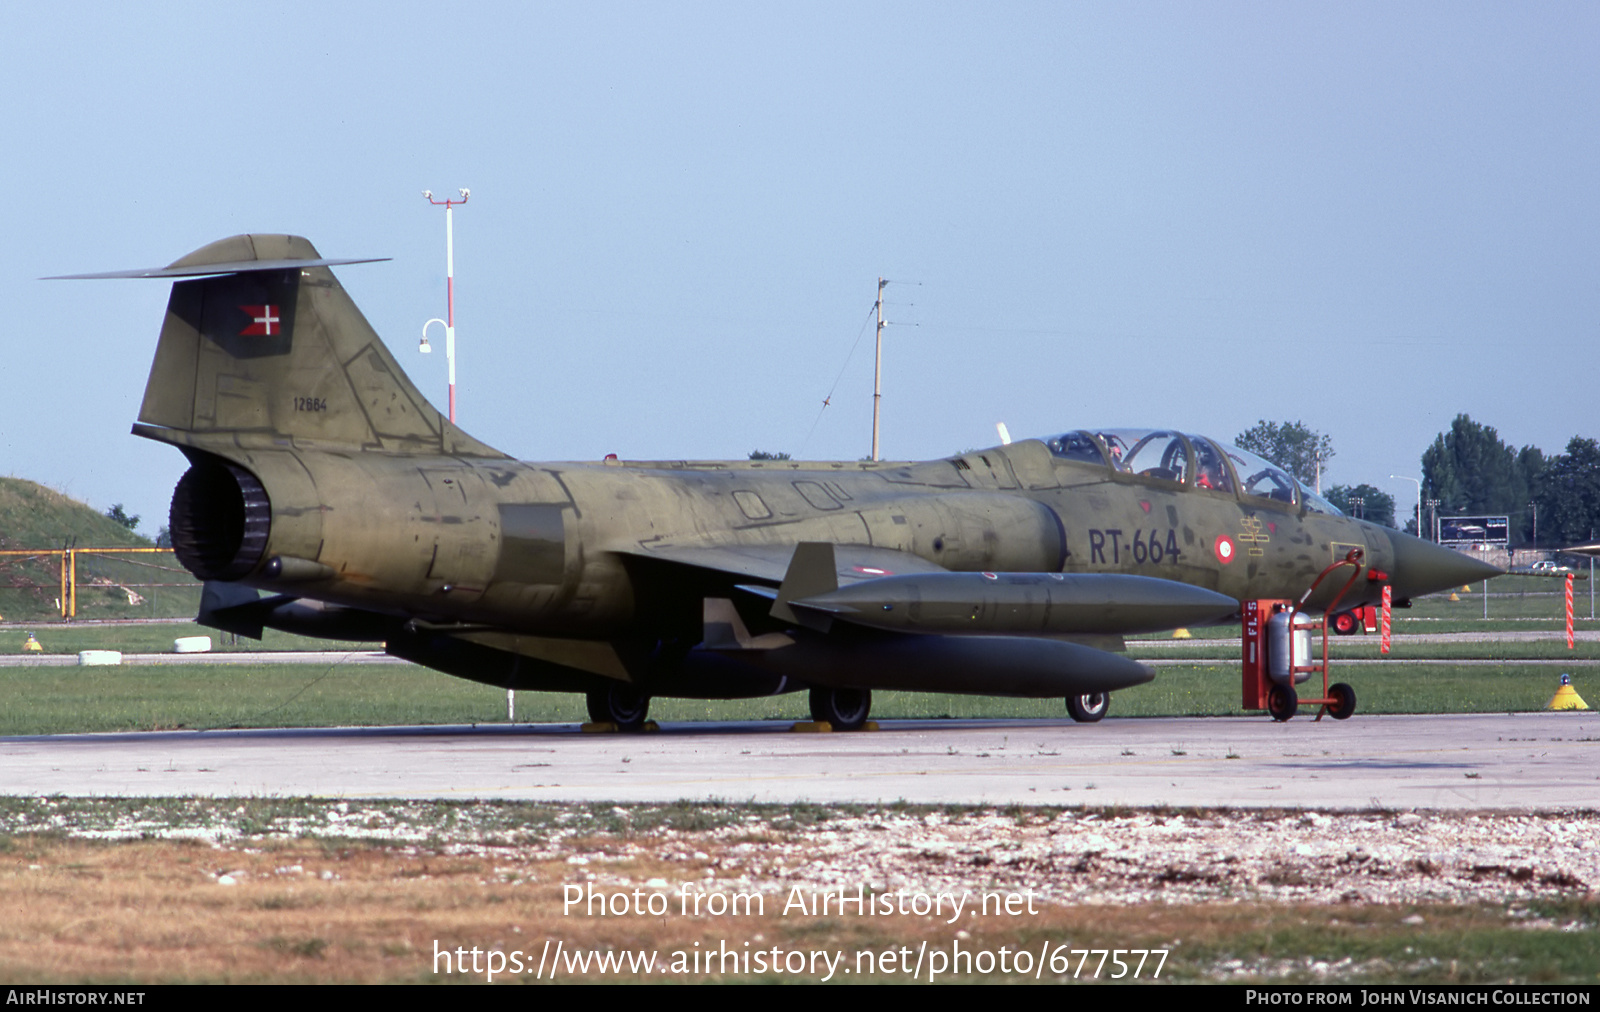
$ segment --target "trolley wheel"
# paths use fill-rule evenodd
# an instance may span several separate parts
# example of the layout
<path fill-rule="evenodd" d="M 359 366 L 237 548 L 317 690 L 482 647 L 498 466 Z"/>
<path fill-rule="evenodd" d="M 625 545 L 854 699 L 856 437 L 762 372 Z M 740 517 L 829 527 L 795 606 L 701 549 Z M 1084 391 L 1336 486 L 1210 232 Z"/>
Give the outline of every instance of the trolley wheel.
<path fill-rule="evenodd" d="M 851 731 L 860 729 L 867 721 L 871 706 L 871 692 L 865 689 L 813 688 L 810 692 L 810 709 L 813 720 L 819 723 L 828 723 L 836 730 Z"/>
<path fill-rule="evenodd" d="M 630 685 L 619 683 L 602 690 L 587 693 L 587 709 L 592 722 L 615 724 L 619 730 L 634 731 L 642 728 L 647 716 L 650 698 Z"/>
<path fill-rule="evenodd" d="M 1333 615 L 1330 623 L 1335 633 L 1342 636 L 1354 635 L 1360 627 L 1360 623 L 1356 615 L 1352 612 L 1344 612 Z"/>
<path fill-rule="evenodd" d="M 1107 713 L 1109 705 L 1109 693 L 1099 692 L 1065 697 L 1065 702 L 1067 710 L 1072 719 L 1078 722 L 1092 723 L 1100 721 Z"/>
<path fill-rule="evenodd" d="M 1329 687 L 1329 696 L 1333 701 L 1327 708 L 1328 714 L 1335 719 L 1344 720 L 1352 716 L 1356 709 L 1356 695 L 1352 687 L 1345 683 L 1337 683 Z"/>
<path fill-rule="evenodd" d="M 1268 692 L 1267 701 L 1268 712 L 1275 721 L 1284 722 L 1295 716 L 1298 708 L 1298 698 L 1294 689 L 1289 686 L 1274 684 Z"/>

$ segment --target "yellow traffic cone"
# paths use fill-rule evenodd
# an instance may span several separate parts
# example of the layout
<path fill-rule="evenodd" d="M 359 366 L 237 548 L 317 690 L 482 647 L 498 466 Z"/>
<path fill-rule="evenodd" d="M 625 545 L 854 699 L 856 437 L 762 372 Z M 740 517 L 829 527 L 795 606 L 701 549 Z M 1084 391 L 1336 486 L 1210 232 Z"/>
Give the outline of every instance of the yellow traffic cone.
<path fill-rule="evenodd" d="M 1460 599 L 1457 593 L 1453 592 L 1449 596 L 1448 600 L 1452 602 L 1458 602 Z"/>
<path fill-rule="evenodd" d="M 43 652 L 42 646 L 36 638 L 30 631 L 22 649 L 26 652 Z"/>
<path fill-rule="evenodd" d="M 1548 710 L 1587 710 L 1591 708 L 1572 686 L 1569 674 L 1563 673 L 1559 688 L 1547 706 Z"/>
<path fill-rule="evenodd" d="M 1173 631 L 1171 639 L 1188 639 L 1192 638 L 1191 633 L 1185 628 L 1180 628 Z"/>

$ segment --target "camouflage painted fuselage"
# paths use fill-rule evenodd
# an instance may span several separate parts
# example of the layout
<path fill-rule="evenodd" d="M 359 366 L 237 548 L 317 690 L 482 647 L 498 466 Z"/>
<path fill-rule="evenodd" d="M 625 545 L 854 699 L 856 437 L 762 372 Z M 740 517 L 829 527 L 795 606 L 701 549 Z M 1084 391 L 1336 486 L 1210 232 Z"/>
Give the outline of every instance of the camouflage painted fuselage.
<path fill-rule="evenodd" d="M 532 634 L 607 639 L 658 621 L 645 610 L 629 562 L 678 549 L 782 546 L 813 540 L 906 552 L 951 571 L 1126 573 L 1189 583 L 1235 597 L 1299 597 L 1324 568 L 1359 547 L 1368 569 L 1392 570 L 1391 535 L 1374 525 L 1053 458 L 1039 441 L 1029 440 L 950 459 L 918 463 L 679 462 L 535 463 L 450 457 L 379 457 L 359 453 L 233 449 L 230 458 L 259 477 L 272 504 L 271 532 L 260 556 L 311 560 L 329 571 L 320 578 L 282 581 L 252 574 L 243 581 L 267 590 L 287 588 L 355 607 L 494 625 Z M 1346 604 L 1373 601 L 1378 584 L 1361 579 Z M 1217 548 L 1224 537 L 1235 547 L 1224 555 Z"/>

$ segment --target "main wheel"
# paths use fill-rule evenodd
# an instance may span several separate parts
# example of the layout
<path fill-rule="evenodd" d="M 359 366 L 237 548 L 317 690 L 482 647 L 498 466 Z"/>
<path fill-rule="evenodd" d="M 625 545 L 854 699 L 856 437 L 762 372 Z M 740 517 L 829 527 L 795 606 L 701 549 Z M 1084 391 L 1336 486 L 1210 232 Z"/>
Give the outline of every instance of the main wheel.
<path fill-rule="evenodd" d="M 1278 684 L 1274 684 L 1269 690 L 1267 700 L 1268 712 L 1275 721 L 1284 722 L 1295 716 L 1298 708 L 1298 696 L 1292 687 Z"/>
<path fill-rule="evenodd" d="M 634 731 L 643 726 L 647 716 L 650 698 L 629 685 L 618 683 L 604 690 L 590 692 L 587 696 L 587 709 L 592 722 L 615 724 L 619 730 Z"/>
<path fill-rule="evenodd" d="M 1066 709 L 1074 721 L 1091 723 L 1100 721 L 1106 714 L 1109 706 L 1109 693 L 1099 692 L 1066 697 Z"/>
<path fill-rule="evenodd" d="M 1342 612 L 1332 616 L 1330 623 L 1335 633 L 1342 636 L 1353 635 L 1358 631 L 1360 624 L 1356 615 L 1351 612 Z"/>
<path fill-rule="evenodd" d="M 866 723 L 871 705 L 871 690 L 815 688 L 810 691 L 810 708 L 813 720 L 819 723 L 827 723 L 837 730 L 858 730 Z"/>
<path fill-rule="evenodd" d="M 1329 715 L 1338 720 L 1344 720 L 1352 716 L 1356 708 L 1356 695 L 1352 687 L 1345 683 L 1337 683 L 1329 687 L 1329 696 L 1334 702 L 1327 707 Z"/>

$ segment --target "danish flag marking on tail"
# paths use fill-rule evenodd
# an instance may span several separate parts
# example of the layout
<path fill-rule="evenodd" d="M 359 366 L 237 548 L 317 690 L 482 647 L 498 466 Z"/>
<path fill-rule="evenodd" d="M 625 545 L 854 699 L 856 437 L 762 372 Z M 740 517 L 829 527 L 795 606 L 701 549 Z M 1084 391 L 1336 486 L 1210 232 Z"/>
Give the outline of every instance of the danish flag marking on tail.
<path fill-rule="evenodd" d="M 252 323 L 240 332 L 240 336 L 273 336 L 281 333 L 281 319 L 279 307 L 274 305 L 244 305 L 239 308 L 252 318 Z"/>

